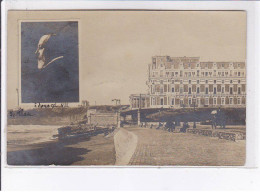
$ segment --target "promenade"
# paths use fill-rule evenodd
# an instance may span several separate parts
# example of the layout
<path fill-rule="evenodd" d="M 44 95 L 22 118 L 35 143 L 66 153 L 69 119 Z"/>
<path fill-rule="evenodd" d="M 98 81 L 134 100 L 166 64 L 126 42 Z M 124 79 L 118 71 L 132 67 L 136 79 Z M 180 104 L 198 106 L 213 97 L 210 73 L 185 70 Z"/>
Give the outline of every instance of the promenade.
<path fill-rule="evenodd" d="M 183 133 L 171 133 L 167 131 L 146 128 L 134 127 L 124 128 L 133 133 L 138 137 L 138 141 L 136 149 L 130 160 L 129 165 L 158 165 L 163 166 L 168 165 L 201 166 L 217 166 L 244 165 L 245 154 L 246 144 L 244 140 L 239 141 L 235 142 L 214 137 L 208 137 L 195 134 Z"/>
<path fill-rule="evenodd" d="M 112 133 L 107 136 L 101 134 L 89 137 L 83 136 L 61 140 L 56 139 L 52 140 L 48 139 L 56 130 L 47 128 L 44 132 L 44 126 L 40 129 L 42 139 L 37 138 L 36 133 L 27 133 L 29 129 L 22 134 L 18 131 L 10 130 L 8 137 L 8 146 L 7 161 L 9 165 L 102 165 L 121 165 L 168 166 L 232 166 L 236 165 L 239 166 L 244 165 L 246 153 L 246 140 L 233 141 L 195 134 L 189 133 L 173 133 L 166 131 L 134 126 L 121 128 Z M 25 141 L 19 141 L 18 135 Z M 233 128 L 229 128 L 228 131 L 234 130 Z M 242 128 L 237 130 L 245 130 Z"/>

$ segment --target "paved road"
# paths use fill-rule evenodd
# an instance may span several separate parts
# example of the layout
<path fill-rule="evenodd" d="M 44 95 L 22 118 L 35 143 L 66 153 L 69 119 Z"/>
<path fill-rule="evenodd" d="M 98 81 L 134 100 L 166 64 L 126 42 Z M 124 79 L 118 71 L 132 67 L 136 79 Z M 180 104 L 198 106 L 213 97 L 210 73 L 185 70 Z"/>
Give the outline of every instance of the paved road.
<path fill-rule="evenodd" d="M 138 138 L 138 143 L 135 151 L 128 165 L 188 165 L 192 166 L 203 165 L 208 165 L 215 166 L 222 165 L 226 166 L 235 165 L 244 165 L 245 155 L 245 141 L 234 142 L 226 140 L 216 138 L 197 135 L 193 134 L 179 133 L 170 133 L 166 131 L 161 130 L 142 128 L 135 127 L 126 129 L 136 134 Z"/>

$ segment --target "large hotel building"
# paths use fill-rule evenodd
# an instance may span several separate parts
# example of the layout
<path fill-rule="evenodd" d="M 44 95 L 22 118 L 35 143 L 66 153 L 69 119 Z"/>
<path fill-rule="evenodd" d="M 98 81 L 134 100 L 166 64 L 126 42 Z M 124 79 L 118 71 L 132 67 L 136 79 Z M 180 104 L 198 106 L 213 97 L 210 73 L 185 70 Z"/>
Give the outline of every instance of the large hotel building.
<path fill-rule="evenodd" d="M 130 103 L 132 109 L 143 108 L 167 108 L 198 107 L 245 107 L 246 103 L 246 67 L 245 62 L 200 62 L 200 57 L 181 57 L 159 56 L 152 57 L 152 64 L 148 64 L 148 78 L 147 82 L 148 90 L 148 94 L 134 94 L 130 95 Z"/>

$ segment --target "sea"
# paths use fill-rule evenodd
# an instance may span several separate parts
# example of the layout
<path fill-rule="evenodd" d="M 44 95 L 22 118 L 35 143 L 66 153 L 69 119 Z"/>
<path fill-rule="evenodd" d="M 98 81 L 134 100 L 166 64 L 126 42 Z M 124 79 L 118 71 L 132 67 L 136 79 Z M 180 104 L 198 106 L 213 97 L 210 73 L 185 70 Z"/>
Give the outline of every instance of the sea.
<path fill-rule="evenodd" d="M 58 134 L 58 128 L 62 126 L 54 125 L 8 125 L 7 130 L 7 145 L 17 145 L 15 146 L 24 145 L 28 145 L 33 144 L 46 142 L 55 140 L 55 136 L 54 138 L 53 136 Z"/>

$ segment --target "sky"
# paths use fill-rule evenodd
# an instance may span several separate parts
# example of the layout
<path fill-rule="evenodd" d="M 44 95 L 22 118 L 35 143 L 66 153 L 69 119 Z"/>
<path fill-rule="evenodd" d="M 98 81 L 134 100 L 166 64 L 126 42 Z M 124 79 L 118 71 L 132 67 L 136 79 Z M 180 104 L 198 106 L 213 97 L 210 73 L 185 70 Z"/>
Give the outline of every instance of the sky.
<path fill-rule="evenodd" d="M 129 104 L 129 95 L 137 93 L 147 93 L 146 81 L 148 77 L 148 65 L 151 61 L 152 56 L 159 55 L 168 55 L 174 57 L 184 56 L 199 57 L 201 61 L 246 61 L 246 12 L 242 11 L 83 11 L 65 13 L 61 11 L 48 14 L 46 12 L 18 13 L 9 14 L 10 25 L 8 29 L 15 28 L 16 24 L 17 18 L 28 19 L 39 19 L 46 20 L 51 18 L 64 19 L 79 19 L 79 57 L 80 65 L 79 69 L 80 73 L 80 100 L 87 100 L 93 105 L 113 104 L 112 99 L 116 98 L 121 99 L 121 104 Z M 15 83 L 14 86 L 8 88 L 13 97 L 9 100 L 8 105 L 15 104 L 16 100 L 15 93 Z M 9 44 L 15 48 L 15 40 L 11 40 Z M 9 75 L 15 74 L 10 71 Z"/>

